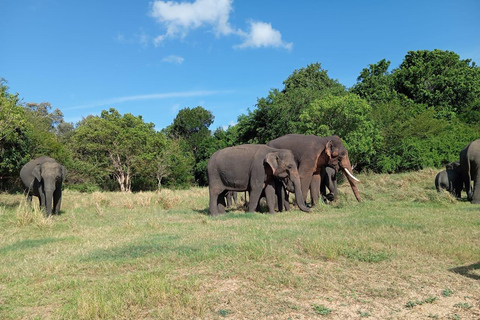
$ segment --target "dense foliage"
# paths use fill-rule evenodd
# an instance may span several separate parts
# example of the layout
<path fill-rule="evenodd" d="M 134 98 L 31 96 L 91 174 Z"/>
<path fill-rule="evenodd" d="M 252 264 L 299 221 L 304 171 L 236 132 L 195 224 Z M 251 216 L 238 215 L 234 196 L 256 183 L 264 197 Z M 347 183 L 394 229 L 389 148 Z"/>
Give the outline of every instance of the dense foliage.
<path fill-rule="evenodd" d="M 270 140 L 289 133 L 313 134 L 323 136 L 336 134 L 342 138 L 349 151 L 351 161 L 357 170 L 371 170 L 377 172 L 395 172 L 420 169 L 426 167 L 439 167 L 448 162 L 458 159 L 459 152 L 467 143 L 480 137 L 480 68 L 470 59 L 463 60 L 454 52 L 435 50 L 409 51 L 400 66 L 389 72 L 390 62 L 384 59 L 363 69 L 353 87 L 348 89 L 336 80 L 330 78 L 320 63 L 313 63 L 292 73 L 283 83 L 284 87 L 272 89 L 266 96 L 257 100 L 256 108 L 238 117 L 238 123 L 226 129 L 209 130 L 215 118 L 212 113 L 200 106 L 180 110 L 171 125 L 159 131 L 140 116 L 121 114 L 113 108 L 103 111 L 100 116 L 88 116 L 76 124 L 64 122 L 62 111 L 53 108 L 48 102 L 34 103 L 22 103 L 16 94 L 10 93 L 6 81 L 0 79 L 0 189 L 13 190 L 19 187 L 18 172 L 24 163 L 41 155 L 49 155 L 63 163 L 69 169 L 67 186 L 85 191 L 98 190 L 153 190 L 165 186 L 171 188 L 186 188 L 192 185 L 207 185 L 206 166 L 209 158 L 216 150 L 243 143 L 266 143 Z"/>

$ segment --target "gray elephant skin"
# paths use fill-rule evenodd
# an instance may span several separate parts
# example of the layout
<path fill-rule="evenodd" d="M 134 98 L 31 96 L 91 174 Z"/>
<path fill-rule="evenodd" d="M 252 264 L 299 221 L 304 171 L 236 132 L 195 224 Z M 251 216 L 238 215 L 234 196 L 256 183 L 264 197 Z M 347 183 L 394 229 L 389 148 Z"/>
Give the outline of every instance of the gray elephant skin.
<path fill-rule="evenodd" d="M 463 188 L 463 182 L 461 169 L 460 162 L 456 161 L 446 165 L 446 169 L 438 173 L 435 178 L 435 186 L 437 191 L 439 192 L 443 189 L 449 192 L 457 198 L 460 199 L 461 197 L 461 192 Z"/>
<path fill-rule="evenodd" d="M 338 198 L 337 172 L 333 167 L 326 166 L 321 169 L 321 175 L 320 192 L 322 199 L 325 203 L 330 202 L 335 202 Z M 276 192 L 279 198 L 279 203 L 283 200 L 284 206 L 279 208 L 281 212 L 283 208 L 287 211 L 289 210 L 288 192 L 293 192 L 294 190 L 293 185 L 289 179 L 285 179 L 276 185 L 278 190 Z"/>
<path fill-rule="evenodd" d="M 336 201 L 338 198 L 337 174 L 337 171 L 331 167 L 327 166 L 321 169 L 321 176 L 320 193 L 324 201 L 327 202 L 327 200 L 331 202 Z M 329 191 L 327 194 L 327 187 Z"/>
<path fill-rule="evenodd" d="M 53 158 L 42 156 L 29 162 L 23 166 L 20 172 L 20 176 L 25 188 L 25 192 L 30 202 L 33 196 L 39 197 L 40 206 L 48 217 L 52 214 L 59 214 L 61 205 L 62 195 L 62 184 L 66 176 L 66 169 Z"/>
<path fill-rule="evenodd" d="M 360 202 L 361 198 L 356 184 L 359 180 L 353 176 L 352 169 L 348 155 L 348 152 L 344 146 L 342 141 L 338 136 L 320 137 L 313 135 L 289 134 L 267 142 L 267 145 L 272 147 L 291 150 L 293 153 L 297 164 L 301 182 L 301 189 L 303 198 L 306 199 L 309 188 L 310 189 L 312 201 L 312 205 L 317 204 L 320 197 L 321 169 L 326 166 L 330 166 L 336 169 L 340 168 L 344 172 L 356 198 Z"/>
<path fill-rule="evenodd" d="M 477 139 L 465 147 L 460 153 L 460 164 L 462 173 L 462 177 L 465 188 L 467 195 L 467 199 L 473 204 L 480 204 L 480 139 Z M 471 183 L 471 182 L 473 179 L 473 189 Z"/>
<path fill-rule="evenodd" d="M 237 192 L 235 191 L 228 191 L 225 196 L 226 198 L 227 208 L 232 207 L 233 204 L 237 205 L 237 197 L 238 199 Z"/>
<path fill-rule="evenodd" d="M 250 196 L 248 208 L 248 212 L 254 212 L 259 201 L 262 192 L 264 190 L 268 207 L 270 213 L 274 213 L 275 201 L 275 177 L 281 179 L 288 178 L 292 180 L 295 187 L 296 200 L 299 207 L 302 211 L 310 211 L 305 205 L 301 192 L 299 174 L 292 152 L 288 150 L 281 150 L 263 145 L 246 144 L 222 149 L 214 153 L 207 164 L 207 171 L 209 182 L 209 211 L 211 215 L 217 215 L 220 213 L 225 213 L 225 195 L 229 190 L 234 191 L 248 191 Z"/>

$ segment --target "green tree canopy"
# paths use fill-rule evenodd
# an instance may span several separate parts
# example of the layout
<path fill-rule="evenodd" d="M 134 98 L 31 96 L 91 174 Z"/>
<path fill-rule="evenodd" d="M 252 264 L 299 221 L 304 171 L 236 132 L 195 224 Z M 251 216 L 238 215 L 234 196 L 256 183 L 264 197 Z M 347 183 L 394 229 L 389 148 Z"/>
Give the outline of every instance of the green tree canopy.
<path fill-rule="evenodd" d="M 369 165 L 373 158 L 375 153 L 375 144 L 380 143 L 381 139 L 380 133 L 373 120 L 371 114 L 371 108 L 367 101 L 354 94 L 349 94 L 341 96 L 328 95 L 316 100 L 304 109 L 300 116 L 302 123 L 302 133 L 323 136 L 337 135 L 342 138 L 348 151 L 350 160 L 354 165 L 362 167 Z"/>
<path fill-rule="evenodd" d="M 258 99 L 256 109 L 238 118 L 239 129 L 238 130 L 240 142 L 247 143 L 265 143 L 270 140 L 289 133 L 301 133 L 301 126 L 300 113 L 314 101 L 326 95 L 332 95 L 336 96 L 346 94 L 345 87 L 336 80 L 329 78 L 326 70 L 322 69 L 320 63 L 314 63 L 295 71 L 283 82 L 284 86 L 284 90 L 272 89 L 267 97 Z"/>
<path fill-rule="evenodd" d="M 81 161 L 85 174 L 91 174 L 100 179 L 108 179 L 111 174 L 117 183 L 121 191 L 131 191 L 132 179 L 141 171 L 146 162 L 155 160 L 158 152 L 164 145 L 164 141 L 159 134 L 155 131 L 153 123 L 145 123 L 141 115 L 137 117 L 129 113 L 122 115 L 112 107 L 109 111 L 104 110 L 99 117 L 90 116 L 82 120 L 76 129 L 72 137 L 73 148 L 76 152 L 76 158 Z"/>
<path fill-rule="evenodd" d="M 28 136 L 28 123 L 25 114 L 25 110 L 19 101 L 18 94 L 13 94 L 9 93 L 9 88 L 5 79 L 0 79 L 0 187 L 10 186 L 20 170 L 21 166 L 28 161 L 29 157 L 30 144 L 30 140 Z"/>
<path fill-rule="evenodd" d="M 403 94 L 418 104 L 422 104 L 434 108 L 436 117 L 440 117 L 449 119 L 456 114 L 463 115 L 474 108 L 478 112 L 478 102 L 480 94 L 480 70 L 476 64 L 469 59 L 461 60 L 458 54 L 450 51 L 444 51 L 436 49 L 432 51 L 427 50 L 409 51 L 399 68 L 393 72 L 395 90 L 399 93 Z"/>
<path fill-rule="evenodd" d="M 394 88 L 393 78 L 388 71 L 391 62 L 384 59 L 375 64 L 370 64 L 368 68 L 364 68 L 357 79 L 357 83 L 352 87 L 350 91 L 365 99 L 374 105 L 380 103 L 385 103 L 397 98 L 397 94 Z"/>
<path fill-rule="evenodd" d="M 202 167 L 197 166 L 198 163 L 203 161 L 204 153 L 199 151 L 200 146 L 205 145 L 205 141 L 211 139 L 211 131 L 208 129 L 214 120 L 213 114 L 209 111 L 200 106 L 198 106 L 192 109 L 188 108 L 181 109 L 170 126 L 166 128 L 169 138 L 178 139 L 181 143 L 178 145 L 184 148 L 184 154 L 192 153 L 194 161 L 193 168 L 194 179 L 198 184 L 203 185 L 205 184 L 205 173 Z M 175 181 L 183 181 L 177 178 Z"/>
<path fill-rule="evenodd" d="M 214 117 L 212 113 L 200 106 L 191 109 L 187 107 L 179 111 L 172 124 L 166 129 L 173 138 L 181 138 L 185 139 L 193 152 L 196 153 L 196 151 L 201 142 L 210 135 L 209 126 L 214 122 Z"/>

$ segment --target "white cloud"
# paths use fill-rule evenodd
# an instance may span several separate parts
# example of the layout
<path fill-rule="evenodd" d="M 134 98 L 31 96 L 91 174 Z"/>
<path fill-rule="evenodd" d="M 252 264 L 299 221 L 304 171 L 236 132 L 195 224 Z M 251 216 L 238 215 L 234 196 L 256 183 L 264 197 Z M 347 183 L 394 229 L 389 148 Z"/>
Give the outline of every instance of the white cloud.
<path fill-rule="evenodd" d="M 153 1 L 151 15 L 160 23 L 166 26 L 167 30 L 166 33 L 155 38 L 154 42 L 157 46 L 167 38 L 183 38 L 192 30 L 204 26 L 212 27 L 214 31 L 217 35 L 227 35 L 235 32 L 231 27 L 228 21 L 230 13 L 232 10 L 232 4 L 233 0 L 196 0 L 194 3 L 186 2 L 177 3 L 172 1 Z"/>
<path fill-rule="evenodd" d="M 250 22 L 251 29 L 249 33 L 244 35 L 246 40 L 241 44 L 234 47 L 242 49 L 247 48 L 253 48 L 268 47 L 283 48 L 289 50 L 291 50 L 293 46 L 293 43 L 287 43 L 282 40 L 281 34 L 278 30 L 274 29 L 270 23 L 260 22 L 255 22 L 254 21 Z"/>
<path fill-rule="evenodd" d="M 68 108 L 64 110 L 84 109 L 111 105 L 129 101 L 151 100 L 155 100 L 171 98 L 176 98 L 208 96 L 211 95 L 229 93 L 228 91 L 187 91 L 183 92 L 162 93 L 145 95 L 141 95 L 120 97 L 102 100 L 96 101 L 83 105 L 76 106 Z"/>
<path fill-rule="evenodd" d="M 182 64 L 184 62 L 184 58 L 179 56 L 173 55 L 169 55 L 161 60 L 162 62 L 178 64 Z"/>
<path fill-rule="evenodd" d="M 283 48 L 288 50 L 292 49 L 293 44 L 284 42 L 280 32 L 272 27 L 271 23 L 259 22 L 250 22 L 250 30 L 248 33 L 231 26 L 229 22 L 230 15 L 233 10 L 233 0 L 196 0 L 193 2 L 179 2 L 155 0 L 151 5 L 151 16 L 166 28 L 166 32 L 154 38 L 153 43 L 157 46 L 163 44 L 166 39 L 183 38 L 187 36 L 190 31 L 202 27 L 209 28 L 218 36 L 235 35 L 245 39 L 243 43 L 234 47 L 239 49 L 250 48 L 257 48 L 266 47 Z"/>

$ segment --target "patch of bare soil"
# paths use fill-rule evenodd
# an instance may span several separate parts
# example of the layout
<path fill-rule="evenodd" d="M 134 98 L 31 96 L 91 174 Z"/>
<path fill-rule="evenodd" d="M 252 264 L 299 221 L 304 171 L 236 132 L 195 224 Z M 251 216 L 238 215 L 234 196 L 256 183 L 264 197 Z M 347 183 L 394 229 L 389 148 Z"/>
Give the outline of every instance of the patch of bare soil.
<path fill-rule="evenodd" d="M 429 270 L 427 266 L 416 266 L 418 273 L 410 275 L 412 270 L 404 266 L 386 263 L 371 265 L 366 264 L 342 266 L 336 262 L 326 261 L 308 265 L 296 264 L 291 277 L 303 279 L 290 285 L 267 285 L 256 276 L 251 278 L 218 278 L 209 282 L 206 295 L 213 299 L 214 303 L 202 319 L 376 319 L 480 319 L 480 281 L 475 275 L 436 268 Z"/>

